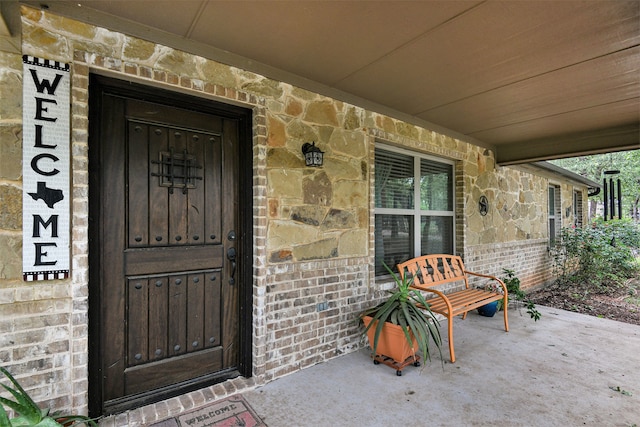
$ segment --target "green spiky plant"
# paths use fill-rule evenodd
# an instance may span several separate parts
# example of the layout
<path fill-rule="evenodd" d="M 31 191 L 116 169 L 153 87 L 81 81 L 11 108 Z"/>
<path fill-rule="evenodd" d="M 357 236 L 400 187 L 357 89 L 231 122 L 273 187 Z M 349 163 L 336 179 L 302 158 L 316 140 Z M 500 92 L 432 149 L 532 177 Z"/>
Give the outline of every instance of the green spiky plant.
<path fill-rule="evenodd" d="M 0 367 L 0 371 L 13 385 L 13 387 L 4 384 L 0 384 L 5 389 L 13 396 L 15 400 L 0 397 L 0 426 L 5 427 L 62 427 L 58 420 L 64 420 L 65 425 L 87 425 L 97 427 L 96 423 L 86 416 L 74 415 L 65 415 L 58 413 L 50 413 L 50 409 L 40 409 L 38 406 L 28 394 L 4 367 Z M 10 419 L 5 408 L 9 408 L 15 412 L 17 416 Z"/>
<path fill-rule="evenodd" d="M 402 279 L 385 264 L 384 266 L 394 279 L 397 288 L 387 291 L 391 294 L 388 299 L 380 304 L 364 311 L 361 315 L 361 319 L 369 315 L 372 319 L 362 334 L 366 334 L 369 329 L 375 325 L 375 331 L 373 343 L 371 343 L 373 354 L 377 354 L 379 338 L 385 323 L 389 322 L 401 327 L 405 337 L 410 347 L 412 346 L 412 333 L 425 360 L 430 360 L 431 350 L 430 343 L 431 339 L 442 357 L 441 346 L 442 342 L 439 327 L 439 322 L 431 310 L 422 293 L 410 287 L 413 281 L 411 275 L 405 275 Z"/>

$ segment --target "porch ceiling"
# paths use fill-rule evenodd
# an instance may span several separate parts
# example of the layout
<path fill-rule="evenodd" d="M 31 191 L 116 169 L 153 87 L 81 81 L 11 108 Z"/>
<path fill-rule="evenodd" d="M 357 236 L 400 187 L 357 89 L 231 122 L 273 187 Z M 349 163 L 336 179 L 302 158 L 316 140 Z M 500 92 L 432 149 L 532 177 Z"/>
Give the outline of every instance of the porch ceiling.
<path fill-rule="evenodd" d="M 494 150 L 501 165 L 580 155 L 640 148 L 640 1 L 602 0 L 541 2 L 537 1 L 233 1 L 199 0 L 166 1 L 46 0 L 23 2 L 40 8 L 43 3 L 53 12 L 168 45 L 281 80 L 451 135 Z"/>

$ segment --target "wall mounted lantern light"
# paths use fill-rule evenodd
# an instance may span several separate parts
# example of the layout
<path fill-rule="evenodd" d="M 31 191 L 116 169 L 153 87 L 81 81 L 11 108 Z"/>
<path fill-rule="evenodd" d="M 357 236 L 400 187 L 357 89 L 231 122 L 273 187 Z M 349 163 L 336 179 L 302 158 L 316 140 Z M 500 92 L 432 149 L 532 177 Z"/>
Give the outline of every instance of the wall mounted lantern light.
<path fill-rule="evenodd" d="M 305 160 L 306 166 L 318 167 L 323 165 L 323 156 L 324 152 L 320 150 L 316 145 L 315 147 L 315 142 L 311 143 L 307 143 L 303 144 L 302 148 L 302 152 L 304 156 Z"/>

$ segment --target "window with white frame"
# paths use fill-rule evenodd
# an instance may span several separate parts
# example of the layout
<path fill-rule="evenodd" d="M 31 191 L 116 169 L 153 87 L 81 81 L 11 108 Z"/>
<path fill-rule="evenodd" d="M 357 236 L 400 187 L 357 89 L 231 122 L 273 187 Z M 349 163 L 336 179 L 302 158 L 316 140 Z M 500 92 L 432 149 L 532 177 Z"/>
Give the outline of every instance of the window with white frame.
<path fill-rule="evenodd" d="M 555 185 L 550 185 L 548 191 L 548 203 L 549 241 L 549 247 L 554 247 L 556 240 L 560 234 L 562 213 L 561 208 L 560 187 Z"/>
<path fill-rule="evenodd" d="M 393 269 L 396 264 L 421 254 L 438 253 L 454 254 L 454 167 L 452 162 L 405 150 L 379 145 L 375 150 L 375 275 L 387 274 L 383 262 Z"/>

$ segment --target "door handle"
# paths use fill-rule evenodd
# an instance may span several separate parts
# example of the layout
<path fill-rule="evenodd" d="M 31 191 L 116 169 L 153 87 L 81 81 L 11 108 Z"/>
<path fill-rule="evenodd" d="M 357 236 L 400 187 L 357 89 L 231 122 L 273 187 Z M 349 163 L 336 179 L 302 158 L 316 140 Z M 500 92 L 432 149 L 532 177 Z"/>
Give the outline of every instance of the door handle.
<path fill-rule="evenodd" d="M 230 286 L 235 284 L 235 277 L 234 279 L 237 264 L 236 263 L 236 250 L 233 246 L 227 250 L 227 257 L 228 259 L 231 263 L 231 271 L 229 281 Z"/>

